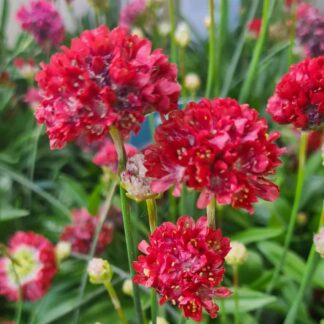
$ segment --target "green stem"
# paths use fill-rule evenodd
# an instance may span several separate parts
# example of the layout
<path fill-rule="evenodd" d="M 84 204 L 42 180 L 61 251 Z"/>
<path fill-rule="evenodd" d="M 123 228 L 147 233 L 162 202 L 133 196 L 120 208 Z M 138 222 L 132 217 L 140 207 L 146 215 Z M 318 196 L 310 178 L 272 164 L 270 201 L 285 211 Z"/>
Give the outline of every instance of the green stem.
<path fill-rule="evenodd" d="M 215 27 L 214 6 L 214 0 L 209 0 L 209 14 L 210 18 L 209 35 L 209 45 L 208 66 L 207 83 L 205 97 L 210 97 L 211 93 L 211 89 L 213 81 L 213 78 L 215 66 Z"/>
<path fill-rule="evenodd" d="M 227 324 L 227 321 L 226 308 L 224 299 L 221 298 L 220 301 L 221 306 L 220 310 L 221 314 L 220 313 L 221 317 L 220 318 L 221 324 Z"/>
<path fill-rule="evenodd" d="M 169 210 L 171 218 L 173 222 L 176 222 L 177 218 L 177 203 L 176 199 L 173 195 L 172 191 L 173 191 L 172 187 L 168 192 L 169 204 Z"/>
<path fill-rule="evenodd" d="M 179 50 L 179 60 L 181 76 L 182 84 L 182 97 L 185 98 L 187 97 L 187 92 L 185 86 L 186 68 L 186 47 L 180 47 Z"/>
<path fill-rule="evenodd" d="M 299 162 L 298 166 L 297 181 L 294 201 L 289 221 L 287 232 L 285 238 L 282 256 L 281 257 L 280 262 L 277 263 L 275 270 L 269 285 L 267 289 L 267 294 L 271 293 L 276 284 L 280 274 L 285 264 L 286 258 L 291 241 L 297 217 L 299 207 L 301 198 L 302 191 L 304 180 L 304 170 L 307 148 L 307 144 L 308 136 L 307 132 L 302 132 L 301 134 L 299 146 L 299 154 L 298 158 Z"/>
<path fill-rule="evenodd" d="M 185 316 L 184 318 L 182 314 L 179 320 L 179 324 L 185 324 L 186 323 L 186 319 Z"/>
<path fill-rule="evenodd" d="M 215 81 L 214 92 L 214 96 L 219 96 L 220 88 L 220 80 L 222 60 L 222 53 L 224 50 L 223 46 L 225 42 L 223 42 L 227 39 L 227 35 L 228 13 L 228 0 L 221 0 L 220 7 L 220 17 L 219 26 L 217 34 L 217 40 L 215 56 L 215 67 L 214 71 L 215 75 L 214 79 Z"/>
<path fill-rule="evenodd" d="M 263 2 L 262 25 L 260 35 L 254 49 L 252 59 L 248 69 L 247 75 L 242 87 L 241 91 L 239 95 L 239 102 L 245 102 L 250 93 L 253 82 L 256 74 L 259 61 L 265 44 L 268 28 L 270 18 L 272 9 L 269 13 L 270 5 L 270 0 L 264 0 Z M 275 0 L 273 0 L 274 4 Z"/>
<path fill-rule="evenodd" d="M 293 49 L 295 45 L 296 27 L 297 16 L 296 13 L 296 2 L 297 1 L 293 0 L 291 4 L 291 24 L 289 32 L 289 39 L 288 58 L 288 68 L 293 62 Z"/>
<path fill-rule="evenodd" d="M 127 324 L 127 320 L 124 313 L 121 305 L 117 294 L 111 282 L 109 281 L 108 281 L 104 283 L 104 287 L 105 286 L 110 297 L 113 305 L 117 313 L 121 323 L 123 324 Z"/>
<path fill-rule="evenodd" d="M 234 301 L 235 307 L 234 320 L 234 324 L 238 324 L 240 323 L 239 304 L 238 283 L 239 284 L 238 270 L 238 266 L 236 265 L 234 266 L 233 267 L 233 277 L 234 295 Z"/>
<path fill-rule="evenodd" d="M 216 227 L 215 214 L 216 206 L 216 202 L 214 197 L 213 197 L 208 205 L 206 210 L 207 214 L 207 226 L 210 228 L 215 229 Z"/>
<path fill-rule="evenodd" d="M 130 270 L 131 278 L 133 278 L 135 274 L 132 263 L 135 259 L 136 253 L 132 233 L 130 215 L 129 203 L 128 199 L 126 195 L 126 191 L 120 186 L 120 196 L 122 213 L 124 229 L 125 235 L 129 269 Z M 117 152 L 118 160 L 118 175 L 125 168 L 126 164 L 126 157 L 123 139 L 119 131 L 115 128 L 111 127 L 110 130 L 110 134 L 114 143 Z M 135 308 L 136 309 L 137 323 L 142 324 L 143 322 L 143 316 L 139 289 L 138 285 L 133 283 L 133 293 Z"/>
<path fill-rule="evenodd" d="M 156 200 L 154 199 L 148 199 L 146 200 L 148 215 L 150 230 L 150 232 L 153 233 L 157 226 L 157 211 Z M 156 324 L 157 322 L 158 307 L 157 306 L 157 295 L 154 289 L 152 289 L 151 292 L 151 318 L 152 324 Z"/>
<path fill-rule="evenodd" d="M 112 200 L 117 184 L 116 182 L 113 182 L 108 190 L 107 196 L 105 201 L 101 209 L 99 216 L 99 223 L 97 228 L 93 239 L 91 243 L 90 251 L 88 255 L 88 260 L 90 260 L 94 257 L 97 245 L 98 240 L 108 212 L 110 208 Z M 78 301 L 78 306 L 74 312 L 72 323 L 77 324 L 79 319 L 80 309 L 86 286 L 88 277 L 87 264 L 86 264 L 81 280 L 80 288 L 79 292 Z"/>
<path fill-rule="evenodd" d="M 169 14 L 170 24 L 170 32 L 171 50 L 171 61 L 174 63 L 178 62 L 177 61 L 177 54 L 175 38 L 176 20 L 175 9 L 174 4 L 174 0 L 169 0 L 168 3 Z"/>
<path fill-rule="evenodd" d="M 298 314 L 299 307 L 304 295 L 306 290 L 310 285 L 310 283 L 315 265 L 317 258 L 317 254 L 314 243 L 313 243 L 310 251 L 308 257 L 304 274 L 303 275 L 302 281 L 297 294 L 284 322 L 284 324 L 292 324 L 296 323 L 296 318 Z M 318 230 L 323 226 L 324 220 L 324 201 L 323 206 L 319 219 Z"/>
<path fill-rule="evenodd" d="M 154 140 L 155 124 L 154 113 L 152 113 L 148 115 L 149 128 L 150 132 L 150 136 L 152 141 Z"/>

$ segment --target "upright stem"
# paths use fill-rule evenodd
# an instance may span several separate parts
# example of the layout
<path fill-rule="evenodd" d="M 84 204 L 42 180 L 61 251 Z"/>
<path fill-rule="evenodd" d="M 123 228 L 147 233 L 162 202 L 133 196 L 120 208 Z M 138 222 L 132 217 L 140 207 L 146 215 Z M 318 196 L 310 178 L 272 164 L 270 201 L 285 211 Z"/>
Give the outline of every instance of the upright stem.
<path fill-rule="evenodd" d="M 96 249 L 98 240 L 108 212 L 110 208 L 112 199 L 116 188 L 116 182 L 113 182 L 108 190 L 106 198 L 99 215 L 99 222 L 93 239 L 91 243 L 90 251 L 88 255 L 89 260 L 93 258 L 95 254 Z M 81 304 L 84 294 L 87 282 L 88 275 L 87 270 L 87 264 L 84 269 L 81 281 L 78 299 L 79 299 L 78 306 L 75 310 L 73 318 L 72 323 L 77 324 L 79 319 L 80 310 Z"/>
<path fill-rule="evenodd" d="M 177 202 L 175 197 L 173 196 L 172 189 L 169 189 L 168 193 L 169 207 L 170 215 L 173 222 L 176 222 L 177 218 Z"/>
<path fill-rule="evenodd" d="M 120 323 L 125 324 L 127 324 L 128 323 L 122 308 L 117 294 L 111 282 L 109 281 L 108 281 L 104 283 L 104 284 L 111 299 L 113 305 L 117 313 L 120 320 Z"/>
<path fill-rule="evenodd" d="M 174 0 L 169 0 L 168 3 L 169 14 L 170 24 L 171 29 L 170 30 L 171 51 L 171 61 L 174 63 L 178 62 L 177 61 L 177 54 L 175 38 L 176 20 L 175 9 L 174 4 Z"/>
<path fill-rule="evenodd" d="M 317 257 L 317 255 L 314 243 L 313 243 L 310 251 L 308 257 L 305 270 L 299 290 L 290 309 L 284 322 L 284 324 L 292 324 L 296 323 L 296 318 L 298 313 L 299 307 L 306 290 L 309 286 L 310 280 L 311 280 Z M 321 213 L 319 218 L 318 231 L 323 226 L 324 222 L 324 201 Z"/>
<path fill-rule="evenodd" d="M 124 229 L 125 233 L 126 244 L 128 260 L 129 268 L 132 279 L 135 274 L 132 263 L 135 259 L 136 253 L 133 239 L 132 234 L 131 225 L 129 204 L 128 199 L 126 195 L 126 191 L 120 186 L 120 196 Z M 117 152 L 118 160 L 118 175 L 125 168 L 126 162 L 126 157 L 123 139 L 119 131 L 115 128 L 111 126 L 110 134 L 114 143 Z M 143 320 L 142 308 L 140 298 L 139 286 L 133 283 L 133 293 L 135 308 L 136 309 L 137 323 L 142 324 Z"/>
<path fill-rule="evenodd" d="M 251 89 L 257 70 L 257 68 L 261 55 L 263 49 L 265 44 L 267 33 L 269 22 L 272 10 L 269 11 L 270 7 L 270 0 L 264 0 L 263 2 L 262 25 L 260 35 L 254 49 L 252 58 L 247 74 L 245 81 L 243 84 L 241 91 L 239 95 L 239 102 L 245 102 L 250 93 Z M 275 0 L 272 1 L 275 2 Z"/>
<path fill-rule="evenodd" d="M 234 324 L 238 324 L 240 323 L 239 308 L 239 303 L 238 286 L 239 282 L 238 275 L 238 266 L 236 265 L 234 266 L 233 267 L 233 277 L 234 295 L 235 312 L 234 315 Z"/>
<path fill-rule="evenodd" d="M 157 208 L 155 199 L 148 199 L 146 200 L 148 215 L 150 230 L 151 233 L 156 229 L 157 225 Z M 154 289 L 152 289 L 151 292 L 151 318 L 152 324 L 156 324 L 157 322 L 157 315 L 158 311 L 157 306 L 157 297 L 156 293 Z"/>
<path fill-rule="evenodd" d="M 291 7 L 291 14 L 290 16 L 291 24 L 289 32 L 289 39 L 288 58 L 288 68 L 293 62 L 293 49 L 295 45 L 296 27 L 297 16 L 296 13 L 296 0 L 292 0 Z"/>
<path fill-rule="evenodd" d="M 216 227 L 215 214 L 216 206 L 216 202 L 214 197 L 213 197 L 207 207 L 207 226 L 210 228 L 215 229 Z"/>
<path fill-rule="evenodd" d="M 211 93 L 211 89 L 213 81 L 213 78 L 215 66 L 215 27 L 214 6 L 214 0 L 209 0 L 209 15 L 210 19 L 209 34 L 209 47 L 208 66 L 207 83 L 205 96 L 210 98 Z"/>
<path fill-rule="evenodd" d="M 299 146 L 299 151 L 298 162 L 299 160 L 298 168 L 296 188 L 294 201 L 289 221 L 287 232 L 285 238 L 282 256 L 281 257 L 280 262 L 277 263 L 275 270 L 269 285 L 267 289 L 267 293 L 271 293 L 273 289 L 276 284 L 280 274 L 285 264 L 286 258 L 291 241 L 297 217 L 298 210 L 299 208 L 302 191 L 304 180 L 304 169 L 306 156 L 308 135 L 306 132 L 302 132 L 301 134 Z"/>
<path fill-rule="evenodd" d="M 224 47 L 224 41 L 227 37 L 227 33 L 228 13 L 228 0 L 221 0 L 220 7 L 220 17 L 219 26 L 217 34 L 216 54 L 215 57 L 215 67 L 214 71 L 215 75 L 215 79 L 214 94 L 216 97 L 219 96 L 220 88 L 220 80 L 222 61 L 222 53 L 224 50 L 223 45 Z"/>
<path fill-rule="evenodd" d="M 220 309 L 221 314 L 220 318 L 221 324 L 227 324 L 227 318 L 226 311 L 225 302 L 223 298 L 221 298 L 220 301 L 221 308 Z"/>

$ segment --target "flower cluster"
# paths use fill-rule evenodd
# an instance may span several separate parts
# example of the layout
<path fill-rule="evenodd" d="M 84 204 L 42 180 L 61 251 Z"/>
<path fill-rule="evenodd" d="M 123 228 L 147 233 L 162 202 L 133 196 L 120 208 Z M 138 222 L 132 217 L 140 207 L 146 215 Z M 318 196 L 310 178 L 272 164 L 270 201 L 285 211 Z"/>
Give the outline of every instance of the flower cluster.
<path fill-rule="evenodd" d="M 324 54 L 324 17 L 319 10 L 315 7 L 307 3 L 303 3 L 298 6 L 297 11 L 298 20 L 297 23 L 297 32 L 296 34 L 298 42 L 304 47 L 307 56 L 312 57 L 316 57 Z"/>
<path fill-rule="evenodd" d="M 110 140 L 105 140 L 104 142 L 95 155 L 92 160 L 93 163 L 99 166 L 106 167 L 112 172 L 115 173 L 117 172 L 118 160 L 118 158 L 115 146 Z M 131 157 L 137 153 L 138 151 L 135 147 L 129 144 L 125 144 L 125 149 L 127 157 Z"/>
<path fill-rule="evenodd" d="M 90 251 L 91 243 L 95 234 L 97 227 L 99 223 L 99 216 L 92 216 L 88 213 L 86 209 L 76 209 L 72 211 L 72 224 L 65 227 L 59 239 L 62 241 L 70 242 L 72 251 L 74 252 L 86 254 Z M 105 223 L 100 233 L 96 248 L 96 253 L 100 255 L 111 242 L 113 237 L 113 226 L 109 223 Z"/>
<path fill-rule="evenodd" d="M 47 50 L 54 46 L 58 45 L 64 40 L 65 34 L 64 26 L 61 18 L 58 12 L 52 3 L 48 1 L 42 0 L 36 0 L 31 2 L 29 8 L 22 6 L 17 13 L 17 19 L 20 21 L 22 29 L 26 31 L 31 33 L 35 39 L 37 43 Z"/>
<path fill-rule="evenodd" d="M 159 50 L 151 51 L 152 44 L 146 39 L 141 39 L 136 36 L 127 34 L 126 30 L 122 28 L 116 28 L 110 31 L 105 25 L 96 29 L 83 32 L 80 37 L 72 40 L 71 48 L 63 48 L 63 52 L 53 55 L 49 64 L 42 64 L 42 69 L 36 77 L 44 98 L 36 113 L 37 121 L 46 125 L 51 148 L 61 148 L 68 142 L 76 139 L 82 135 L 86 137 L 88 141 L 98 140 L 106 136 L 108 128 L 113 124 L 126 138 L 131 131 L 138 132 L 146 114 L 156 110 L 162 114 L 166 114 L 177 107 L 180 87 L 176 80 L 177 73 L 176 66 L 168 62 L 168 58 Z"/>
<path fill-rule="evenodd" d="M 9 300 L 14 301 L 19 300 L 20 288 L 23 300 L 36 300 L 41 298 L 48 290 L 57 271 L 55 252 L 54 246 L 44 237 L 32 232 L 16 232 L 11 238 L 9 242 L 8 253 L 10 257 L 6 256 L 0 258 L 0 295 L 6 296 Z"/>
<path fill-rule="evenodd" d="M 137 273 L 133 282 L 154 288 L 161 296 L 160 303 L 162 304 L 169 300 L 183 311 L 185 317 L 190 317 L 197 321 L 202 321 L 202 308 L 204 307 L 212 318 L 216 317 L 218 312 L 218 306 L 214 303 L 213 298 L 218 297 L 226 297 L 230 295 L 229 289 L 219 286 L 223 278 L 224 270 L 224 259 L 230 249 L 229 239 L 222 236 L 221 231 L 208 228 L 206 217 L 202 217 L 196 222 L 188 216 L 181 216 L 175 224 L 168 222 L 162 224 L 149 236 L 149 244 L 143 240 L 139 245 L 139 250 L 145 254 L 140 256 L 134 263 L 134 268 Z"/>
<path fill-rule="evenodd" d="M 287 74 L 286 73 L 277 85 L 275 90 L 275 94 L 269 99 L 267 107 L 267 112 L 271 114 L 273 120 L 281 124 L 293 124 L 295 127 L 307 130 L 320 128 L 323 124 L 324 120 L 324 56 L 316 58 L 307 59 L 295 65 L 291 66 Z"/>
<path fill-rule="evenodd" d="M 131 0 L 130 2 L 125 5 L 122 9 L 120 13 L 119 23 L 120 27 L 131 28 L 136 19 L 142 14 L 143 14 L 147 7 L 147 0 Z"/>
<path fill-rule="evenodd" d="M 283 151 L 273 143 L 280 135 L 276 132 L 269 134 L 266 120 L 260 117 L 256 110 L 252 109 L 247 105 L 241 105 L 233 99 L 217 99 L 211 100 L 203 99 L 198 103 L 190 102 L 184 111 L 175 111 L 170 114 L 169 119 L 157 128 L 155 135 L 156 144 L 149 147 L 145 152 L 145 165 L 148 170 L 146 175 L 154 178 L 151 187 L 153 192 L 162 192 L 174 185 L 185 184 L 189 187 L 201 192 L 197 205 L 198 208 L 205 208 L 214 195 L 219 204 L 232 204 L 234 208 L 241 207 L 253 212 L 252 204 L 259 198 L 272 201 L 277 198 L 279 191 L 277 186 L 265 178 L 275 173 L 276 167 L 281 163 L 279 157 Z"/>
<path fill-rule="evenodd" d="M 255 18 L 249 22 L 247 27 L 248 27 L 249 36 L 253 38 L 257 38 L 259 36 L 261 29 L 262 23 L 262 19 L 258 18 Z"/>

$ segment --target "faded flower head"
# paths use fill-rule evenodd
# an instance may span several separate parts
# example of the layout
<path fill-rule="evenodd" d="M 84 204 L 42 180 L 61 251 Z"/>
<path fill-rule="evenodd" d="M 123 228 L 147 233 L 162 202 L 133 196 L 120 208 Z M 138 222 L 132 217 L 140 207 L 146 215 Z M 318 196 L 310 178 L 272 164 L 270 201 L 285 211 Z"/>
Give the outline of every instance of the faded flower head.
<path fill-rule="evenodd" d="M 110 140 L 105 140 L 104 142 L 95 155 L 92 160 L 93 163 L 99 166 L 106 167 L 108 168 L 110 172 L 115 173 L 117 172 L 118 162 L 118 158 L 115 146 Z M 125 144 L 125 149 L 127 157 L 129 158 L 136 154 L 138 151 L 135 147 L 129 144 Z"/>
<path fill-rule="evenodd" d="M 269 100 L 267 106 L 267 112 L 271 115 L 273 120 L 281 124 L 293 124 L 295 127 L 306 130 L 323 128 L 324 118 L 324 56 L 312 59 L 307 59 L 297 64 L 291 66 L 287 74 L 284 75 L 281 80 L 276 86 L 275 93 Z"/>
<path fill-rule="evenodd" d="M 36 42 L 48 51 L 51 47 L 59 45 L 64 39 L 65 33 L 63 22 L 60 15 L 53 4 L 51 2 L 43 0 L 37 0 L 29 2 L 31 3 L 27 7 L 23 5 L 17 12 L 17 18 L 20 23 L 23 30 L 32 34 Z"/>
<path fill-rule="evenodd" d="M 171 29 L 170 23 L 165 21 L 164 21 L 159 24 L 158 25 L 158 31 L 161 36 L 165 37 L 170 33 Z"/>
<path fill-rule="evenodd" d="M 144 164 L 144 156 L 142 153 L 138 153 L 128 159 L 127 162 L 126 168 L 121 174 L 121 184 L 127 192 L 128 197 L 137 201 L 142 201 L 147 199 L 152 198 L 157 196 L 157 194 L 151 191 L 151 185 L 152 179 L 146 175 L 147 170 Z"/>
<path fill-rule="evenodd" d="M 247 250 L 244 244 L 241 243 L 236 241 L 232 241 L 230 244 L 230 248 L 231 248 L 225 259 L 226 263 L 232 266 L 237 266 L 245 262 L 248 256 Z"/>
<path fill-rule="evenodd" d="M 188 73 L 185 77 L 184 84 L 185 88 L 192 93 L 195 93 L 200 88 L 201 82 L 199 75 L 195 73 Z"/>
<path fill-rule="evenodd" d="M 91 243 L 93 238 L 95 234 L 96 229 L 99 223 L 99 216 L 91 216 L 86 209 L 74 209 L 72 212 L 72 224 L 65 227 L 60 237 L 60 240 L 71 243 L 72 250 L 73 252 L 87 254 L 90 250 Z M 106 247 L 111 243 L 113 236 L 113 227 L 112 223 L 105 223 L 100 233 L 98 241 L 96 248 L 96 253 L 99 254 L 103 253 Z"/>
<path fill-rule="evenodd" d="M 59 263 L 66 259 L 70 256 L 71 252 L 71 243 L 66 241 L 59 241 L 56 246 L 55 249 L 56 258 L 58 263 Z"/>
<path fill-rule="evenodd" d="M 110 282 L 113 274 L 112 269 L 108 261 L 100 258 L 93 258 L 93 259 L 89 261 L 87 269 L 88 274 L 90 282 L 93 284 L 103 284 L 106 282 Z"/>
<path fill-rule="evenodd" d="M 320 254 L 323 259 L 324 257 L 324 227 L 321 227 L 318 234 L 315 234 L 313 239 L 316 251 Z"/>
<path fill-rule="evenodd" d="M 120 13 L 119 23 L 120 27 L 131 28 L 134 23 L 138 17 L 144 13 L 147 7 L 147 0 L 131 0 L 123 7 Z"/>
<path fill-rule="evenodd" d="M 144 255 L 139 256 L 138 261 L 134 262 L 134 268 L 137 273 L 133 282 L 154 288 L 161 297 L 160 304 L 170 301 L 181 309 L 185 317 L 198 321 L 202 321 L 202 308 L 205 308 L 209 315 L 213 318 L 217 317 L 218 307 L 214 301 L 214 297 L 226 297 L 230 295 L 230 291 L 226 288 L 220 287 L 224 272 L 224 259 L 230 249 L 229 239 L 222 236 L 221 231 L 208 228 L 206 217 L 201 217 L 195 222 L 190 216 L 181 216 L 175 225 L 169 222 L 161 224 L 149 237 L 149 244 L 145 241 L 140 242 L 138 248 Z"/>
<path fill-rule="evenodd" d="M 33 79 L 35 75 L 38 71 L 39 70 L 35 63 L 36 62 L 32 59 L 26 59 L 26 60 L 22 58 L 16 58 L 13 63 L 15 67 L 21 76 L 26 79 Z"/>
<path fill-rule="evenodd" d="M 67 143 L 83 136 L 90 142 L 104 138 L 110 126 L 115 126 L 127 138 L 131 132 L 138 132 L 145 115 L 155 110 L 164 115 L 177 108 L 180 87 L 176 80 L 177 74 L 176 65 L 168 63 L 168 58 L 159 50 L 151 50 L 152 45 L 150 41 L 128 34 L 126 30 L 118 27 L 110 31 L 105 25 L 96 29 L 84 31 L 79 38 L 73 39 L 70 48 L 63 48 L 63 52 L 52 56 L 49 64 L 41 64 L 42 69 L 36 76 L 43 99 L 36 113 L 37 121 L 46 125 L 47 131 L 52 149 L 61 148 Z"/>
<path fill-rule="evenodd" d="M 123 282 L 122 289 L 122 290 L 124 294 L 129 296 L 133 296 L 133 283 L 131 279 L 127 279 Z"/>
<path fill-rule="evenodd" d="M 175 40 L 179 47 L 187 47 L 190 41 L 190 29 L 187 23 L 183 22 L 180 22 L 177 27 L 175 33 Z"/>
<path fill-rule="evenodd" d="M 167 120 L 156 129 L 155 136 L 156 143 L 145 149 L 145 165 L 148 170 L 147 176 L 154 178 L 151 185 L 152 192 L 163 192 L 173 186 L 184 184 L 188 187 L 201 192 L 197 205 L 198 208 L 205 208 L 214 196 L 219 204 L 230 204 L 235 208 L 244 208 L 253 213 L 253 205 L 259 198 L 269 201 L 274 201 L 278 196 L 279 188 L 266 177 L 275 174 L 277 168 L 281 163 L 279 158 L 283 151 L 273 143 L 280 135 L 276 132 L 269 134 L 266 120 L 259 116 L 258 112 L 247 105 L 240 105 L 236 100 L 228 99 L 202 100 L 198 103 L 190 102 L 184 110 L 172 112 Z"/>
<path fill-rule="evenodd" d="M 47 292 L 57 271 L 55 252 L 54 246 L 44 237 L 38 234 L 31 232 L 17 232 L 10 238 L 8 249 L 8 253 L 10 257 L 0 257 L 0 295 L 4 295 L 9 301 L 17 301 L 19 298 L 19 286 L 21 286 L 23 299 L 33 301 L 42 298 Z"/>

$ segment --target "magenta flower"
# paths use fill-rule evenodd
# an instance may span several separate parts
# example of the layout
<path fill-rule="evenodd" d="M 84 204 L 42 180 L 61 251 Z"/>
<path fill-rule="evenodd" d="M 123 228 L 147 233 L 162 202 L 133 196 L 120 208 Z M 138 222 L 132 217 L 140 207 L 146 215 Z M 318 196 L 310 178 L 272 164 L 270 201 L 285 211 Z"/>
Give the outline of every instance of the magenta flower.
<path fill-rule="evenodd" d="M 146 0 L 132 0 L 127 4 L 123 7 L 120 14 L 119 25 L 123 27 L 130 28 L 138 16 L 142 14 L 145 11 L 147 2 Z"/>

